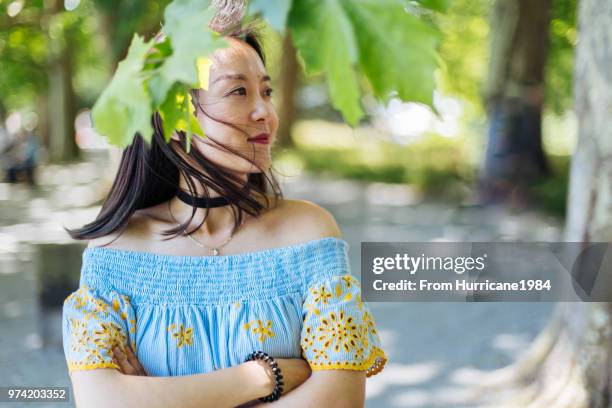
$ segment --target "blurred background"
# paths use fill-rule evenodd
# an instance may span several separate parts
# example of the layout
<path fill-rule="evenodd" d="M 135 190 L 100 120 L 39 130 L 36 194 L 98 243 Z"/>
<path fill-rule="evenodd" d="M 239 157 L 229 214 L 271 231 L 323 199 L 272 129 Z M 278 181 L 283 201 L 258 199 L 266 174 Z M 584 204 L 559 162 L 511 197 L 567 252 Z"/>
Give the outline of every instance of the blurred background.
<path fill-rule="evenodd" d="M 275 102 L 281 118 L 274 164 L 287 197 L 309 199 L 332 211 L 350 245 L 353 273 L 360 274 L 360 241 L 563 241 L 570 159 L 576 148 L 578 128 L 572 93 L 575 50 L 578 41 L 576 0 L 453 0 L 445 11 L 423 16 L 441 31 L 434 108 L 393 99 L 385 106 L 367 95 L 361 100 L 367 116 L 352 129 L 330 105 L 324 76 L 305 77 L 291 40 L 266 29 L 264 33 L 268 69 L 275 82 Z M 159 30 L 166 1 L 72 0 L 0 0 L 0 251 L 0 385 L 69 386 L 61 342 L 61 307 L 64 297 L 77 286 L 83 243 L 71 241 L 61 226 L 75 227 L 94 219 L 113 179 L 118 153 L 93 129 L 89 111 L 126 52 L 134 31 L 149 37 Z M 371 303 L 371 307 L 390 361 L 383 373 L 368 380 L 367 407 L 477 407 L 475 386 L 497 385 L 496 394 L 517 390 L 502 385 L 513 378 L 507 367 L 523 367 L 551 339 L 540 334 L 550 326 L 556 305 L 548 303 Z"/>

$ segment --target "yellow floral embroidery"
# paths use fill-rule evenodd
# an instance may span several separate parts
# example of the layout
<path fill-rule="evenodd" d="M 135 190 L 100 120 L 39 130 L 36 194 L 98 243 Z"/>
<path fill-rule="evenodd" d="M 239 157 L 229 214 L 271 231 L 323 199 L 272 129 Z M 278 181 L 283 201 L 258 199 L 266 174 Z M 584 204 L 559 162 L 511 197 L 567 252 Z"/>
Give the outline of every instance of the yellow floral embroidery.
<path fill-rule="evenodd" d="M 241 303 L 242 302 L 238 301 L 234 303 L 234 307 L 236 308 L 240 308 L 241 307 Z"/>
<path fill-rule="evenodd" d="M 85 308 L 86 305 L 88 300 L 88 296 L 87 295 L 81 296 L 80 297 L 77 290 L 77 293 L 72 295 L 74 295 L 74 305 L 75 309 L 79 310 Z"/>
<path fill-rule="evenodd" d="M 312 304 L 308 303 L 310 304 L 305 304 L 304 307 L 311 313 L 312 313 L 316 315 L 320 315 L 320 310 L 313 304 Z"/>
<path fill-rule="evenodd" d="M 359 310 L 363 310 L 363 303 L 361 299 L 361 294 L 358 294 L 355 301 L 356 301 L 357 305 L 359 309 Z"/>
<path fill-rule="evenodd" d="M 88 364 L 100 363 L 104 363 L 104 359 L 100 352 L 100 350 L 96 348 L 92 348 L 94 349 L 90 349 L 86 358 L 85 361 Z"/>
<path fill-rule="evenodd" d="M 351 349 L 356 347 L 359 336 L 357 330 L 357 326 L 354 322 L 352 316 L 346 316 L 344 311 L 340 311 L 338 315 L 334 312 L 330 312 L 327 318 L 321 319 L 321 326 L 317 327 L 320 334 L 318 338 L 320 341 L 324 341 L 323 346 L 328 349 L 332 346 L 335 351 L 339 351 L 341 347 L 347 352 Z"/>
<path fill-rule="evenodd" d="M 370 344 L 368 332 L 368 330 L 366 326 L 360 323 L 359 328 L 360 344 L 364 347 L 362 348 L 368 349 Z"/>
<path fill-rule="evenodd" d="M 91 295 L 87 286 L 82 286 L 65 300 L 65 304 L 71 302 L 72 309 L 79 310 L 82 314 L 82 318 L 76 319 L 70 318 L 71 349 L 78 353 L 86 353 L 81 361 L 68 360 L 69 369 L 81 368 L 116 367 L 114 363 L 109 361 L 112 356 L 112 348 L 116 346 L 124 350 L 128 343 L 127 336 L 121 326 L 113 322 L 101 320 L 108 317 L 111 309 L 116 312 L 120 310 L 120 302 L 115 298 L 110 305 L 103 300 Z M 127 314 L 122 311 L 121 317 L 127 320 Z M 120 295 L 126 302 L 130 299 L 124 295 Z M 131 346 L 135 351 L 135 343 Z M 131 320 L 135 323 L 135 319 Z"/>
<path fill-rule="evenodd" d="M 345 275 L 341 277 L 341 278 L 345 285 L 346 289 L 350 289 L 354 286 L 358 297 L 356 300 L 360 310 L 362 309 L 362 305 L 360 297 L 360 291 L 358 290 L 359 286 L 359 281 L 352 275 Z M 343 301 L 346 302 L 351 301 L 353 294 L 351 291 L 347 291 L 346 295 L 344 297 Z M 340 296 L 338 294 L 338 299 Z"/>
<path fill-rule="evenodd" d="M 115 298 L 112 302 L 112 307 L 115 312 L 117 312 L 121 309 L 120 308 L 119 300 Z"/>
<path fill-rule="evenodd" d="M 302 356 L 309 361 L 312 370 L 347 368 L 365 370 L 368 377 L 381 371 L 386 361 L 384 351 L 377 346 L 380 342 L 373 319 L 362 301 L 359 280 L 352 275 L 338 276 L 322 285 L 310 288 L 309 303 L 304 303 L 305 317 L 301 340 Z M 326 309 L 323 304 L 334 306 Z M 348 309 L 341 306 L 348 305 Z"/>
<path fill-rule="evenodd" d="M 314 360 L 329 360 L 329 358 L 325 350 L 323 349 L 319 349 L 315 348 L 311 351 L 313 351 Z"/>
<path fill-rule="evenodd" d="M 127 338 L 125 334 L 119 326 L 113 322 L 101 322 L 99 330 L 94 331 L 94 337 L 93 341 L 98 347 L 98 349 L 106 349 L 110 354 L 113 348 L 118 345 L 122 350 L 127 342 Z"/>
<path fill-rule="evenodd" d="M 363 315 L 363 324 L 372 335 L 376 335 L 377 333 L 374 323 L 370 314 L 367 310 Z"/>
<path fill-rule="evenodd" d="M 178 339 L 177 347 L 180 348 L 186 345 L 193 345 L 193 328 L 189 326 L 186 330 L 183 324 L 180 324 L 180 329 L 176 332 L 172 333 L 172 337 Z M 168 331 L 176 329 L 176 324 L 172 324 L 168 329 Z"/>
<path fill-rule="evenodd" d="M 365 348 L 364 346 L 360 346 L 355 349 L 355 360 L 359 361 L 363 359 L 365 354 Z"/>
<path fill-rule="evenodd" d="M 86 350 L 91 340 L 86 323 L 77 319 L 71 318 L 70 320 L 71 330 L 70 328 L 71 336 L 71 344 L 73 351 L 77 352 L 81 352 Z"/>
<path fill-rule="evenodd" d="M 260 342 L 263 342 L 267 337 L 271 338 L 275 335 L 272 329 L 272 321 L 267 320 L 265 325 L 263 324 L 261 319 L 257 319 L 247 323 L 243 326 L 245 330 L 251 329 L 252 333 L 259 334 L 258 338 Z"/>
<path fill-rule="evenodd" d="M 358 282 L 356 278 L 352 275 L 345 275 L 340 278 L 345 282 L 345 285 L 348 290 L 349 289 L 354 285 L 358 285 Z"/>
<path fill-rule="evenodd" d="M 91 301 L 95 309 L 94 309 L 96 314 L 97 313 L 108 314 L 108 304 L 100 299 L 96 298 L 91 298 Z M 116 299 L 113 300 L 116 301 Z"/>
<path fill-rule="evenodd" d="M 381 348 L 374 346 L 367 357 L 361 361 L 356 361 L 352 360 L 348 361 L 339 361 L 335 362 L 327 361 L 317 361 L 312 359 L 309 363 L 313 371 L 333 369 L 343 369 L 364 370 L 366 373 L 366 377 L 370 377 L 382 371 L 387 361 L 385 353 Z"/>
<path fill-rule="evenodd" d="M 308 326 L 304 328 L 305 334 L 303 337 L 301 341 L 301 346 L 303 350 L 305 350 L 313 346 L 315 342 L 315 334 L 311 327 L 309 326 Z"/>
<path fill-rule="evenodd" d="M 312 295 L 313 293 L 314 298 L 314 302 L 317 303 L 321 302 L 325 304 L 328 304 L 328 300 L 332 298 L 332 294 L 327 290 L 325 286 L 321 285 L 319 289 L 313 288 L 311 290 Z"/>

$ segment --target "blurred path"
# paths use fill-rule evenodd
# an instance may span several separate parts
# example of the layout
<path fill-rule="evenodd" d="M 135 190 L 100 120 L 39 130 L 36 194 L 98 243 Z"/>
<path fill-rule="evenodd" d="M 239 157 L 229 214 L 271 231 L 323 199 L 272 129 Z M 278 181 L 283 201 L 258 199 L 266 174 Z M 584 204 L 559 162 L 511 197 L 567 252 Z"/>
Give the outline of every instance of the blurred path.
<path fill-rule="evenodd" d="M 470 377 L 474 370 L 489 370 L 505 366 L 513 362 L 546 324 L 555 305 L 548 303 L 370 303 L 389 361 L 385 371 L 367 381 L 367 408 L 413 407 L 425 408 L 444 407 L 470 407 L 464 403 L 469 394 L 461 385 L 461 381 Z M 408 186 L 344 181 L 323 181 L 310 178 L 301 178 L 288 184 L 289 196 L 312 200 L 329 209 L 335 216 L 351 248 L 351 264 L 355 275 L 360 273 L 360 241 L 495 241 L 504 240 L 547 241 L 561 240 L 562 223 L 554 218 L 530 212 L 512 215 L 500 208 L 456 207 L 434 202 L 422 202 L 414 191 Z"/>
<path fill-rule="evenodd" d="M 513 362 L 545 324 L 555 305 L 534 303 L 486 303 L 476 304 L 442 303 L 370 303 L 374 316 L 390 361 L 384 372 L 368 380 L 366 407 L 461 407 L 465 393 L 457 381 L 472 369 L 493 369 Z M 39 192 L 30 192 L 25 187 L 0 184 L 0 385 L 69 386 L 69 381 L 61 346 L 60 311 L 48 313 L 42 319 L 35 298 L 35 243 L 70 242 L 61 225 L 75 226 L 93 219 L 98 209 L 91 206 L 99 196 L 98 180 L 104 169 L 104 157 L 94 157 L 92 161 L 68 166 L 48 166 L 41 171 Z M 517 239 L 539 241 L 560 239 L 561 226 L 557 220 L 533 213 L 507 214 L 501 209 L 469 207 L 457 208 L 441 203 L 421 202 L 417 194 L 408 187 L 348 181 L 325 180 L 300 175 L 283 181 L 285 196 L 311 200 L 329 209 L 335 216 L 351 249 L 351 264 L 355 274 L 360 275 L 360 241 L 424 241 L 440 239 L 462 241 Z M 32 405 L 11 403 L 11 407 Z M 47 404 L 46 406 L 69 406 L 65 404 Z"/>

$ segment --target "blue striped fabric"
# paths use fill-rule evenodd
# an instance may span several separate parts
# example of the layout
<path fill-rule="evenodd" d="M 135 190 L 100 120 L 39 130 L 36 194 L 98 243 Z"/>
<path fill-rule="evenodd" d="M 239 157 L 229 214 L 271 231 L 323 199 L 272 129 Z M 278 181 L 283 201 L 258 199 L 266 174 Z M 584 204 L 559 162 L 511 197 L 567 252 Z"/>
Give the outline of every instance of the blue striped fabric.
<path fill-rule="evenodd" d="M 66 298 L 63 309 L 63 345 L 69 371 L 119 367 L 111 360 L 113 346 L 132 348 L 149 376 L 173 376 L 203 373 L 240 364 L 251 351 L 262 350 L 277 358 L 305 358 L 314 370 L 338 368 L 364 370 L 369 376 L 381 371 L 386 360 L 374 322 L 367 305 L 361 302 L 359 282 L 350 274 L 346 241 L 331 236 L 300 244 L 241 254 L 221 256 L 179 256 L 96 247 L 84 249 L 79 288 Z"/>

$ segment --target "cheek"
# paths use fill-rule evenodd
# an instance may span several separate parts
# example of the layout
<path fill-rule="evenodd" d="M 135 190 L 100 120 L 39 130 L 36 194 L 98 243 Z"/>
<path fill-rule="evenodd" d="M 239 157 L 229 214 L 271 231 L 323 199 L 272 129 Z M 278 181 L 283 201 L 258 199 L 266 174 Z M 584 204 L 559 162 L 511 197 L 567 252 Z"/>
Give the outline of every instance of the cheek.
<path fill-rule="evenodd" d="M 217 105 L 208 107 L 206 113 L 217 120 L 212 119 L 201 113 L 198 118 L 205 132 L 220 140 L 226 140 L 235 136 L 244 137 L 239 131 L 219 121 L 226 122 L 240 127 L 240 124 L 246 123 L 245 119 L 239 109 L 226 107 Z"/>
<path fill-rule="evenodd" d="M 226 98 L 222 98 L 210 104 L 206 108 L 206 110 L 209 115 L 220 119 L 228 122 L 232 119 L 236 119 L 240 118 L 243 114 L 242 110 L 245 110 L 243 104 L 232 101 L 231 97 Z"/>
<path fill-rule="evenodd" d="M 273 107 L 270 117 L 270 125 L 274 133 L 277 129 L 278 127 L 278 121 L 279 121 L 277 113 L 275 109 Z"/>

